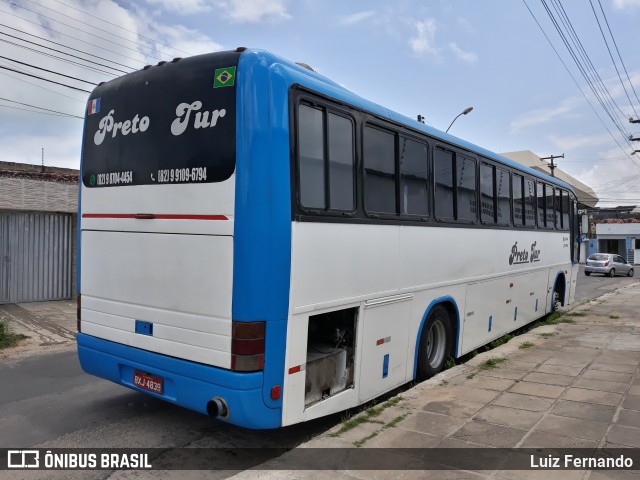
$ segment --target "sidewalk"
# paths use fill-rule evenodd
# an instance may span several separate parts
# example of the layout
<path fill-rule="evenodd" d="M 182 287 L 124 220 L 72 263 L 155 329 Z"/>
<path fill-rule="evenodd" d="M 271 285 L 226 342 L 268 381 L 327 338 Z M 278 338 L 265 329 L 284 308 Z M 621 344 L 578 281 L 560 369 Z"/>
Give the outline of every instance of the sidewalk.
<path fill-rule="evenodd" d="M 77 328 L 76 317 L 76 305 L 74 300 L 55 301 L 14 304 L 0 304 L 0 318 L 7 318 L 10 322 L 10 326 L 15 333 L 27 335 L 29 338 L 23 341 L 16 347 L 0 351 L 0 358 L 10 356 L 22 356 L 52 352 L 75 347 L 75 337 Z"/>
<path fill-rule="evenodd" d="M 366 411 L 297 448 L 336 448 L 347 447 L 378 448 L 453 448 L 510 447 L 533 448 L 640 448 L 640 284 L 633 284 L 577 307 L 562 318 L 576 323 L 543 326 L 512 339 L 506 344 L 477 356 L 465 364 L 454 367 L 400 394 L 397 398 Z M 638 471 L 453 471 L 287 471 L 287 454 L 269 462 L 270 468 L 283 470 L 251 470 L 235 475 L 233 479 L 361 479 L 380 478 L 413 479 L 431 478 L 508 479 L 512 478 L 579 479 L 637 478 Z"/>

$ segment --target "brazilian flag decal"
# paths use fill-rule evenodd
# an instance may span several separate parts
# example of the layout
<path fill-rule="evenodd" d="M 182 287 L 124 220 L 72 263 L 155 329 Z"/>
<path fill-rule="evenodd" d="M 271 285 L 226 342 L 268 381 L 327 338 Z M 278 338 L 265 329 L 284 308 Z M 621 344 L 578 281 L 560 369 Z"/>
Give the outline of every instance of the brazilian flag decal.
<path fill-rule="evenodd" d="M 236 66 L 232 67 L 221 68 L 215 70 L 214 79 L 214 88 L 234 86 L 235 80 Z"/>

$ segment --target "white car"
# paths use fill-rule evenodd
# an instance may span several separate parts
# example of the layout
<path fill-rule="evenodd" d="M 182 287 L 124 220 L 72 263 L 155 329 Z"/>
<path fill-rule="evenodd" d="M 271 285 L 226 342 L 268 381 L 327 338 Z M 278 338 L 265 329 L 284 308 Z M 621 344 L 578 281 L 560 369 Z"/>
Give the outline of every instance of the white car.
<path fill-rule="evenodd" d="M 600 273 L 612 277 L 616 275 L 626 275 L 630 277 L 634 276 L 634 269 L 622 256 L 614 254 L 602 253 L 594 253 L 588 257 L 585 268 L 585 275 L 589 276 L 592 273 Z"/>

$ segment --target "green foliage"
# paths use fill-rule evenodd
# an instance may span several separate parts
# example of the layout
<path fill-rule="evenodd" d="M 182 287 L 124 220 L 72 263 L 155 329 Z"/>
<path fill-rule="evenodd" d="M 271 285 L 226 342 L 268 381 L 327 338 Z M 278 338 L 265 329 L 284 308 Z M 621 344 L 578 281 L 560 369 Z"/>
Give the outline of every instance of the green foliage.
<path fill-rule="evenodd" d="M 531 342 L 525 341 L 527 342 L 523 342 L 519 347 L 521 349 L 527 349 L 532 347 L 536 345 L 535 344 Z"/>
<path fill-rule="evenodd" d="M 499 365 L 507 361 L 507 358 L 503 357 L 495 357 L 487 360 L 481 363 L 478 368 L 481 370 L 489 370 L 495 368 Z"/>
<path fill-rule="evenodd" d="M 22 340 L 30 337 L 26 336 L 27 335 L 13 333 L 10 328 L 7 320 L 3 318 L 0 318 L 0 350 L 3 349 L 15 346 Z"/>

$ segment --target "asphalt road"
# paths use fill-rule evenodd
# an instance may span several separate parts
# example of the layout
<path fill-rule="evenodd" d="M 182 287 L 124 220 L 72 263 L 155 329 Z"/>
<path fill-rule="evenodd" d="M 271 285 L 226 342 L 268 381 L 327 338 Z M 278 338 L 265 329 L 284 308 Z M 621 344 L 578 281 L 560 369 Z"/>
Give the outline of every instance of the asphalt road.
<path fill-rule="evenodd" d="M 123 447 L 168 448 L 185 446 L 206 448 L 253 447 L 292 447 L 329 428 L 341 420 L 340 414 L 303 424 L 272 431 L 250 431 L 215 421 L 205 416 L 172 405 L 83 373 L 74 351 L 3 360 L 0 369 L 0 448 L 52 447 Z M 640 279 L 624 277 L 585 276 L 581 266 L 576 293 L 576 302 L 582 302 L 591 299 Z M 119 472 L 99 471 L 69 472 L 33 471 L 18 475 L 14 472 L 0 472 L 0 478 L 71 478 L 157 478 L 157 475 L 138 473 L 133 477 Z M 207 472 L 206 478 L 225 478 L 235 473 L 231 471 Z M 190 472 L 188 478 L 204 478 L 204 473 Z M 169 472 L 162 478 L 184 478 Z M 164 458 L 162 463 L 171 464 L 171 459 Z"/>

